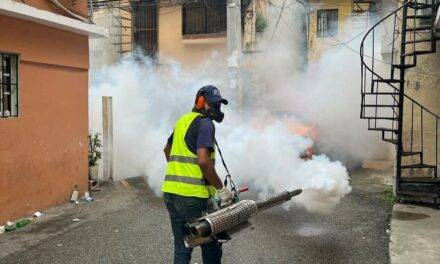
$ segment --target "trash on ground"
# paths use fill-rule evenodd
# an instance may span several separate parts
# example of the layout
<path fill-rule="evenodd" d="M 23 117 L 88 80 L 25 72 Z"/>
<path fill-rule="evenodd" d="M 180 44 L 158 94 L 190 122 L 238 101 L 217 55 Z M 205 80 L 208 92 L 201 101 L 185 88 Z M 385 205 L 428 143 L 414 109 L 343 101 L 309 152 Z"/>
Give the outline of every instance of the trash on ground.
<path fill-rule="evenodd" d="M 96 180 L 89 180 L 89 189 L 92 191 L 98 191 L 100 190 L 98 181 Z"/>
<path fill-rule="evenodd" d="M 80 219 L 79 218 L 75 218 L 71 221 L 76 222 L 80 221 Z"/>
<path fill-rule="evenodd" d="M 126 188 L 131 188 L 131 185 L 129 184 L 130 183 L 125 180 L 122 180 L 120 181 L 122 185 Z"/>
<path fill-rule="evenodd" d="M 34 218 L 38 218 L 42 216 L 43 213 L 38 211 L 34 213 L 33 216 Z"/>
<path fill-rule="evenodd" d="M 75 187 L 75 188 L 71 196 L 71 197 L 70 201 L 73 202 L 75 202 L 75 204 L 78 200 L 78 188 L 76 184 Z"/>
<path fill-rule="evenodd" d="M 16 225 L 15 225 L 17 229 L 25 226 L 31 222 L 30 220 L 26 218 L 27 219 L 22 219 L 16 222 Z"/>
<path fill-rule="evenodd" d="M 5 228 L 5 232 L 9 232 L 15 230 L 15 226 L 13 222 L 8 221 L 6 224 Z"/>
<path fill-rule="evenodd" d="M 82 198 L 83 201 L 90 202 L 94 201 L 94 198 L 91 196 L 90 195 L 88 191 L 87 190 Z"/>
<path fill-rule="evenodd" d="M 0 234 L 1 234 L 5 233 L 5 226 L 1 225 L 3 226 L 0 226 Z"/>
<path fill-rule="evenodd" d="M 25 226 L 31 222 L 30 220 L 26 218 L 27 219 L 22 219 L 17 221 L 16 223 L 10 222 L 8 221 L 5 228 L 5 232 L 8 232 L 13 231 L 20 228 Z"/>

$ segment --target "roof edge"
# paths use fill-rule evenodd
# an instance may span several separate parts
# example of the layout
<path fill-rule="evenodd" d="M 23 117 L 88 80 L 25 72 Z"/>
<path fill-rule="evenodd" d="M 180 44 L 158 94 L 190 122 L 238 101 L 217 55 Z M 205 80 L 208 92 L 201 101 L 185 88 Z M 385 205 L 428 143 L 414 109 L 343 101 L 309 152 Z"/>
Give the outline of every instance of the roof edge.
<path fill-rule="evenodd" d="M 93 38 L 107 38 L 109 34 L 108 30 L 98 26 L 77 20 L 61 15 L 51 12 L 35 8 L 26 4 L 17 2 L 12 0 L 0 0 L 0 14 L 1 14 L 21 19 L 30 21 L 52 27 L 72 32 L 79 34 L 86 35 Z"/>

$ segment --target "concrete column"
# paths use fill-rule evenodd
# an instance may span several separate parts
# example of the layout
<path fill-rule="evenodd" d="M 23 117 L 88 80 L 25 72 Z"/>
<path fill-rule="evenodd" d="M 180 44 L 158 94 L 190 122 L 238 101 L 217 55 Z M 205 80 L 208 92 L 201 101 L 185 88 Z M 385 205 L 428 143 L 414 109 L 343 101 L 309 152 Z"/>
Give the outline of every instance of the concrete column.
<path fill-rule="evenodd" d="M 239 69 L 240 65 L 242 36 L 241 31 L 241 0 L 227 0 L 227 39 L 228 61 L 228 70 L 229 88 L 234 91 L 235 91 L 238 99 L 238 104 L 241 104 L 242 100 L 242 92 L 240 87 L 239 78 Z"/>
<path fill-rule="evenodd" d="M 113 124 L 112 101 L 112 97 L 108 96 L 102 96 L 102 109 L 103 131 L 103 177 L 102 181 L 106 181 L 113 180 Z"/>

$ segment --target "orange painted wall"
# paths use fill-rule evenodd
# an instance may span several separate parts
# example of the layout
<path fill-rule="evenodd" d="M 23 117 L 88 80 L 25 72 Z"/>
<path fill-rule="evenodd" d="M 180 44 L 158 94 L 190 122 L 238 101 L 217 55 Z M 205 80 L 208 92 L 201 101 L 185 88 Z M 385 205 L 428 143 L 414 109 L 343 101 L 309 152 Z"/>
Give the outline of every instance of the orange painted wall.
<path fill-rule="evenodd" d="M 86 189 L 88 182 L 88 155 L 87 144 L 88 122 L 88 37 L 52 28 L 31 22 L 0 15 L 0 51 L 20 54 L 19 73 L 19 118 L 0 119 L 0 225 L 6 221 L 29 215 L 38 210 L 43 210 L 53 205 L 68 202 L 75 184 L 79 186 L 82 194 Z"/>

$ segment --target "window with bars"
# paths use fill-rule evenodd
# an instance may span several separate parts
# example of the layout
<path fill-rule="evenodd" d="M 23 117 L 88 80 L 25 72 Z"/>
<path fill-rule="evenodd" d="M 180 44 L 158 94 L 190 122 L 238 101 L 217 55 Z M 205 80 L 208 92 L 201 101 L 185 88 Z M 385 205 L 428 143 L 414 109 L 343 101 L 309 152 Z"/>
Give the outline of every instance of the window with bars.
<path fill-rule="evenodd" d="M 210 34 L 221 33 L 226 31 L 226 0 L 206 0 L 204 1 L 188 2 L 182 6 L 182 33 L 184 36 Z"/>
<path fill-rule="evenodd" d="M 318 10 L 317 13 L 317 37 L 326 37 L 333 36 L 337 35 L 338 31 L 338 9 L 328 9 L 326 10 Z"/>
<path fill-rule="evenodd" d="M 18 117 L 18 55 L 5 53 L 0 53 L 0 114 L 0 118 L 14 117 Z"/>
<path fill-rule="evenodd" d="M 146 55 L 151 56 L 155 56 L 157 49 L 157 16 L 158 12 L 157 5 L 157 0 L 140 0 L 138 1 L 132 1 L 133 11 L 133 45 L 140 48 Z"/>

